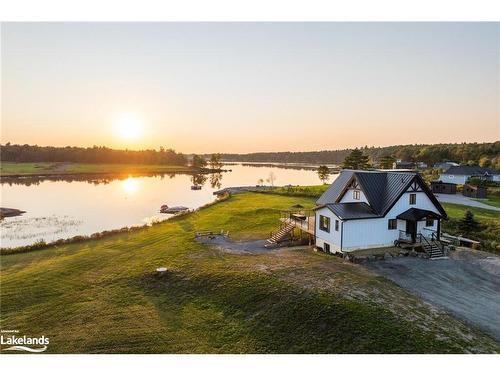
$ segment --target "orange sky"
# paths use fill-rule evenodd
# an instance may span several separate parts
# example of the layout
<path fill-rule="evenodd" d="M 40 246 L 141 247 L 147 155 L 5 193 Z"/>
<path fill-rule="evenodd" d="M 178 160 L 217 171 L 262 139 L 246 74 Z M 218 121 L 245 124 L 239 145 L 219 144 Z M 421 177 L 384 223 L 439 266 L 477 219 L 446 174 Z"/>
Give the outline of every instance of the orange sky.
<path fill-rule="evenodd" d="M 394 144 L 491 141 L 500 140 L 499 24 L 476 23 L 414 24 L 319 23 L 175 24 L 162 23 L 109 24 L 49 24 L 2 24 L 2 142 L 63 146 L 68 145 L 82 146 L 103 145 L 118 148 L 146 148 L 171 147 L 186 153 L 322 150 L 369 145 L 381 146 Z"/>

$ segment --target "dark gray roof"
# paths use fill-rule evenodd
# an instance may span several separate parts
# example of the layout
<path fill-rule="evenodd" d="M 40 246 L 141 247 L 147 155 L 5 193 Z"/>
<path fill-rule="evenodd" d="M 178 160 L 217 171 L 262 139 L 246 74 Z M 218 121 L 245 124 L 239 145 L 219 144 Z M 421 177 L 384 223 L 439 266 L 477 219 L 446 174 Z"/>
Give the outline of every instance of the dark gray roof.
<path fill-rule="evenodd" d="M 422 209 L 414 208 L 410 208 L 397 216 L 397 219 L 416 221 L 417 221 L 425 217 L 439 218 L 442 216 L 431 211 Z"/>
<path fill-rule="evenodd" d="M 451 167 L 447 169 L 444 173 L 445 174 L 460 175 L 468 175 L 472 176 L 476 175 L 477 176 L 486 174 L 486 173 L 491 175 L 495 174 L 500 174 L 500 171 L 494 170 L 490 168 L 484 168 L 477 166 L 451 166 Z"/>
<path fill-rule="evenodd" d="M 340 174 L 326 191 L 322 195 L 316 202 L 319 205 L 323 205 L 336 202 L 338 197 L 343 190 L 346 185 L 350 180 L 354 172 L 355 171 L 349 170 L 342 170 Z"/>
<path fill-rule="evenodd" d="M 346 220 L 354 219 L 373 218 L 379 217 L 378 216 L 369 205 L 363 202 L 354 202 L 350 203 L 339 203 L 327 204 L 326 207 L 330 209 L 333 213 L 341 219 Z"/>
<path fill-rule="evenodd" d="M 379 215 L 383 216 L 386 212 L 408 187 L 411 181 L 415 178 L 417 174 L 412 172 L 383 172 L 375 174 L 360 173 L 356 171 L 356 178 L 368 201 L 372 207 Z"/>
<path fill-rule="evenodd" d="M 316 203 L 322 206 L 337 203 L 351 180 L 355 178 L 366 197 L 370 207 L 374 213 L 380 217 L 384 216 L 407 189 L 414 180 L 418 182 L 421 187 L 441 213 L 443 217 L 446 217 L 446 213 L 431 191 L 429 189 L 418 173 L 414 172 L 372 171 L 343 170 L 327 191 L 320 197 Z"/>

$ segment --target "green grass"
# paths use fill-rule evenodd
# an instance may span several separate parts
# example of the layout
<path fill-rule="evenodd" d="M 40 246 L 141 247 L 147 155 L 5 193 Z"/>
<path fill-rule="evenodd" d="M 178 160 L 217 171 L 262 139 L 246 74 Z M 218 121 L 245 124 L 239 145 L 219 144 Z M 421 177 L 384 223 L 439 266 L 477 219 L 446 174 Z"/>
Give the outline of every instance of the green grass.
<path fill-rule="evenodd" d="M 279 211 L 298 203 L 311 208 L 314 199 L 266 194 L 247 193 L 235 195 L 227 200 L 201 210 L 143 230 L 60 247 L 1 257 L 1 329 L 19 329 L 21 335 L 44 335 L 50 338 L 48 353 L 392 353 L 477 352 L 500 351 L 500 346 L 486 335 L 445 314 L 430 310 L 427 305 L 387 280 L 377 276 L 360 266 L 309 249 L 277 251 L 259 255 L 241 255 L 229 254 L 197 243 L 192 236 L 195 231 L 208 229 L 229 231 L 234 239 L 263 238 L 276 227 Z M 160 277 L 153 271 L 160 266 L 169 267 L 168 275 Z"/>
<path fill-rule="evenodd" d="M 459 219 L 463 218 L 466 211 L 469 210 L 474 214 L 476 219 L 481 220 L 500 220 L 500 212 L 492 210 L 475 207 L 456 204 L 449 203 L 445 203 L 441 202 L 442 205 L 445 209 L 450 219 Z"/>
<path fill-rule="evenodd" d="M 24 163 L 2 162 L 0 165 L 0 172 L 1 176 L 24 175 L 53 175 L 76 174 L 87 174 L 98 173 L 121 174 L 156 173 L 192 172 L 194 170 L 187 166 L 153 165 L 127 164 L 100 164 L 78 163 L 50 163 L 46 162 L 34 163 Z"/>
<path fill-rule="evenodd" d="M 473 199 L 475 200 L 492 206 L 499 207 L 500 207 L 500 196 L 490 196 L 489 198 L 483 199 Z"/>
<path fill-rule="evenodd" d="M 266 193 L 273 194 L 278 194 L 290 196 L 295 196 L 306 197 L 317 198 L 323 194 L 330 186 L 329 184 L 324 184 L 322 185 L 300 186 L 294 186 L 276 187 L 266 191 Z"/>
<path fill-rule="evenodd" d="M 481 208 L 447 203 L 442 203 L 448 215 L 449 219 L 443 222 L 443 231 L 453 235 L 464 235 L 465 237 L 480 241 L 481 243 L 481 249 L 495 253 L 500 253 L 500 212 Z M 474 218 L 480 223 L 480 229 L 472 233 L 463 233 L 459 227 L 459 220 L 463 218 L 467 210 L 469 210 L 474 214 Z"/>

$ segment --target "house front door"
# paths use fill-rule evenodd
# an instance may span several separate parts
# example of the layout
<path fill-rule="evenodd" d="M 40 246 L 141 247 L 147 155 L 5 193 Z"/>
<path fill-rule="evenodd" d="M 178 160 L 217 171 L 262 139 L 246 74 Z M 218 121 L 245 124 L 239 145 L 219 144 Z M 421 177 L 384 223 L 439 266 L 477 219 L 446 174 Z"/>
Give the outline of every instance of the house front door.
<path fill-rule="evenodd" d="M 416 221 L 412 221 L 406 220 L 406 234 L 411 236 L 412 242 L 415 243 L 416 239 L 417 223 Z"/>

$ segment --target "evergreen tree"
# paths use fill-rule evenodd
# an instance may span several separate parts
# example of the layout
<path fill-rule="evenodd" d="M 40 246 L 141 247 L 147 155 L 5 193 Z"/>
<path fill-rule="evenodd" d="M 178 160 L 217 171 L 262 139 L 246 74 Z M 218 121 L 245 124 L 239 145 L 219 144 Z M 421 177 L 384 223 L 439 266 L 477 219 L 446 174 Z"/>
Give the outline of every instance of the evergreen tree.
<path fill-rule="evenodd" d="M 323 165 L 318 168 L 317 172 L 320 179 L 323 183 L 326 183 L 330 175 L 330 171 L 328 167 L 324 165 Z"/>
<path fill-rule="evenodd" d="M 363 152 L 357 148 L 356 148 L 344 159 L 343 166 L 344 169 L 353 169 L 357 170 L 357 169 L 361 170 L 369 168 L 369 161 L 368 163 L 369 158 L 367 155 L 363 154 Z"/>
<path fill-rule="evenodd" d="M 474 214 L 469 210 L 468 209 L 465 213 L 464 217 L 459 221 L 458 226 L 460 230 L 467 234 L 471 233 L 479 229 L 480 224 L 474 218 Z"/>
<path fill-rule="evenodd" d="M 395 159 L 393 156 L 389 155 L 384 155 L 386 156 L 382 156 L 379 160 L 379 164 L 382 169 L 392 169 L 393 165 L 394 161 L 395 163 Z"/>

